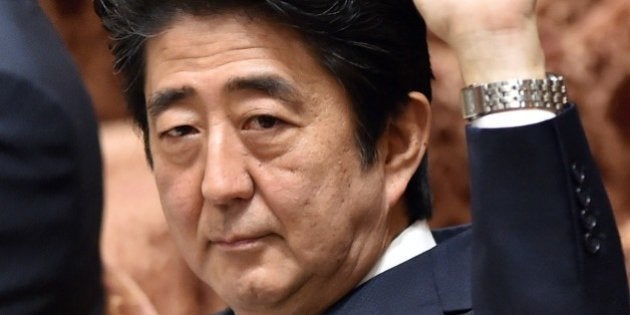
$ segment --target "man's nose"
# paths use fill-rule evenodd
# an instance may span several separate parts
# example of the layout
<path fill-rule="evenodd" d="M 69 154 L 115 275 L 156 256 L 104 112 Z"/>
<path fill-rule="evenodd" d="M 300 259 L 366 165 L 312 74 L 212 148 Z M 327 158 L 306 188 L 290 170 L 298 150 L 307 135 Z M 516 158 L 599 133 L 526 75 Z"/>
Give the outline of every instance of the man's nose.
<path fill-rule="evenodd" d="M 206 201 L 216 206 L 226 206 L 238 201 L 252 198 L 254 191 L 254 184 L 246 166 L 247 152 L 238 140 L 237 136 L 229 131 L 222 131 L 215 133 L 208 138 L 204 176 L 202 184 L 202 193 Z"/>

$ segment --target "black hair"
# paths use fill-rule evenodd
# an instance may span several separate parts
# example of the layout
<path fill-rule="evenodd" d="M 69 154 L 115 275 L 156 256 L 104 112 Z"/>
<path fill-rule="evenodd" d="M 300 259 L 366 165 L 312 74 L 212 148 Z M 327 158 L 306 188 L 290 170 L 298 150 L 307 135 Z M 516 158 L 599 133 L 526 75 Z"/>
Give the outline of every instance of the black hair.
<path fill-rule="evenodd" d="M 326 69 L 343 85 L 351 100 L 356 121 L 355 135 L 363 164 L 368 168 L 377 158 L 376 143 L 385 130 L 389 119 L 402 112 L 409 99 L 408 92 L 419 91 L 431 100 L 431 72 L 426 37 L 426 26 L 411 0 L 160 0 L 95 0 L 95 8 L 111 38 L 110 48 L 115 56 L 115 69 L 123 74 L 124 86 L 128 104 L 134 119 L 143 132 L 147 157 L 151 163 L 150 145 L 148 139 L 148 125 L 144 91 L 145 71 L 145 46 L 147 39 L 162 31 L 181 15 L 205 16 L 240 11 L 252 16 L 259 16 L 293 29 L 300 34 L 320 64 Z M 426 154 L 419 168 L 409 182 L 405 193 L 410 222 L 431 217 L 431 197 L 428 182 Z"/>

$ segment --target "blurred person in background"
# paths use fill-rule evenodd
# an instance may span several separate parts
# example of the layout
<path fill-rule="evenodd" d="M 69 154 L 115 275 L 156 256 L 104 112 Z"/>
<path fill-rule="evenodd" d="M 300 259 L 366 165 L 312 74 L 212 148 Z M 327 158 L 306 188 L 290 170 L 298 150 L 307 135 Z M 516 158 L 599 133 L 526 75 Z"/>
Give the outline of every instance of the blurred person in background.
<path fill-rule="evenodd" d="M 63 44 L 36 2 L 31 0 L 0 0 L 0 271 L 0 314 L 104 314 L 104 294 L 101 282 L 101 264 L 99 250 L 102 204 L 102 172 L 97 127 L 91 103 L 75 67 Z"/>

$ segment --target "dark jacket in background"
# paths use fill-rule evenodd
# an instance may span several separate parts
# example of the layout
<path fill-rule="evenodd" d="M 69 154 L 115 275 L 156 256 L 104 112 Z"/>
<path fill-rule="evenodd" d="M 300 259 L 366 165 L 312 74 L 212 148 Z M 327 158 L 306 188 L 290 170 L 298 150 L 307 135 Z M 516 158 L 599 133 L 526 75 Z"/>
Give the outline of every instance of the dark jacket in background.
<path fill-rule="evenodd" d="M 0 0 L 0 314 L 102 314 L 104 301 L 99 250 L 102 204 L 102 174 L 97 127 L 91 103 L 75 67 L 59 37 L 34 0 Z"/>

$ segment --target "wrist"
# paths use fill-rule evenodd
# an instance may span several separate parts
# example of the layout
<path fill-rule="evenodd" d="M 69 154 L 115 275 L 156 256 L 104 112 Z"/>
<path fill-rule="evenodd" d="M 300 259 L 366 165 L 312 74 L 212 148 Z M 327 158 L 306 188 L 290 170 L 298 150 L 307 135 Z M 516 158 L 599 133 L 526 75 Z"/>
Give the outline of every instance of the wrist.
<path fill-rule="evenodd" d="M 469 85 L 503 81 L 515 78 L 545 79 L 545 59 L 535 24 L 523 28 L 481 32 L 466 35 L 466 38 L 462 38 L 454 48 L 456 52 L 465 85 Z"/>

